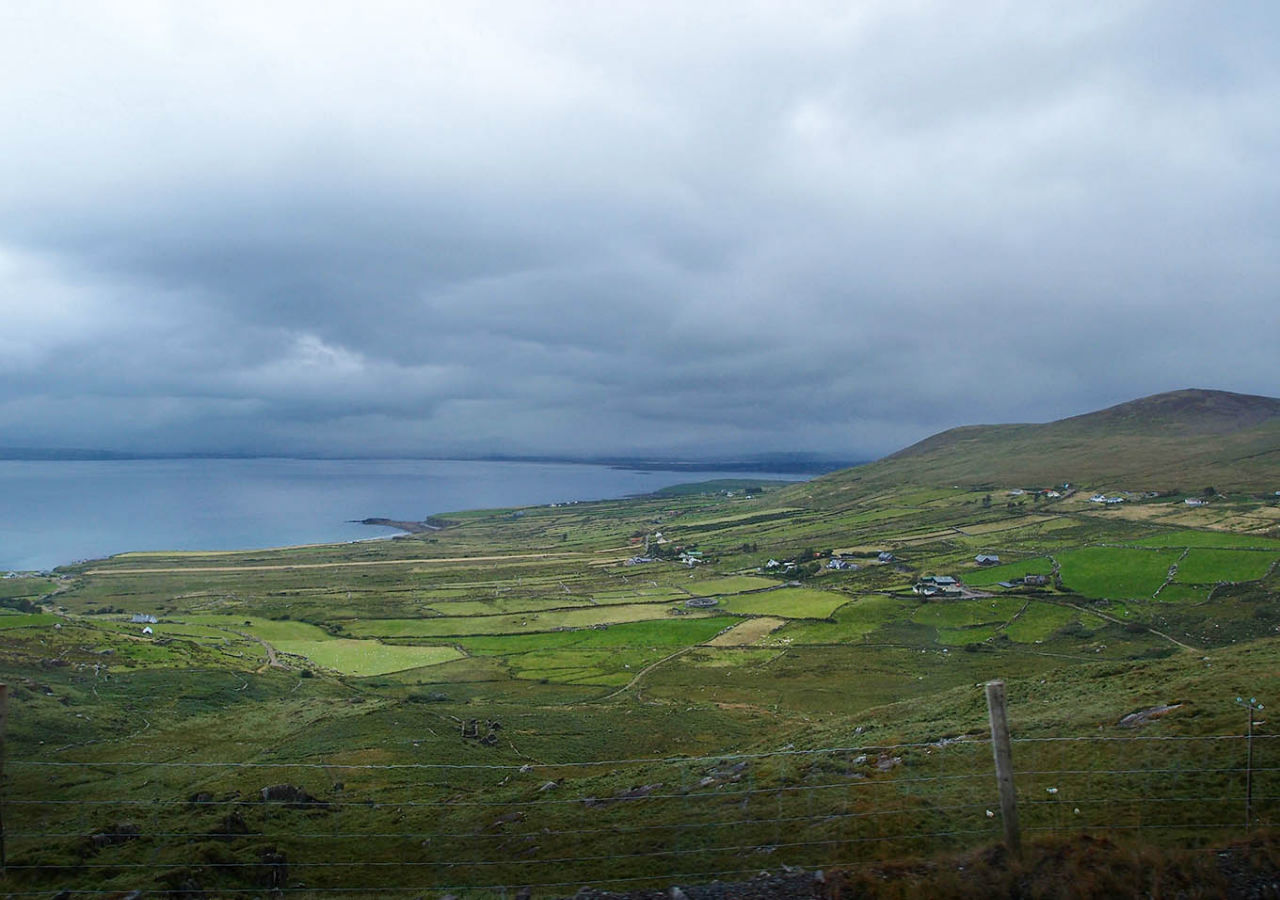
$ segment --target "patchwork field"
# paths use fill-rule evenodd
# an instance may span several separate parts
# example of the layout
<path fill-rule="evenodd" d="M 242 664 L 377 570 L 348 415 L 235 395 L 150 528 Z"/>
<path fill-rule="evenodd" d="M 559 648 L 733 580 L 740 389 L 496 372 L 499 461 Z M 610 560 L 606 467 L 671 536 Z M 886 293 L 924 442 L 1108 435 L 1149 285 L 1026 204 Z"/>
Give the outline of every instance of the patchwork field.
<path fill-rule="evenodd" d="M 1067 551 L 1056 556 L 1061 566 L 1061 577 L 1065 586 L 1087 597 L 1125 599 L 1136 598 L 1150 598 L 1166 579 L 1170 567 L 1178 561 L 1181 553 L 1171 550 L 1136 550 L 1098 547 Z"/>
<path fill-rule="evenodd" d="M 841 858 L 862 863 L 904 848 L 878 841 L 895 828 L 929 851 L 993 841 L 989 792 L 970 785 L 955 738 L 981 736 L 986 726 L 980 683 L 1007 679 L 1019 736 L 1132 738 L 1115 723 L 1135 710 L 1176 701 L 1184 706 L 1150 726 L 1152 734 L 1196 737 L 1241 727 L 1234 695 L 1280 690 L 1274 636 L 1280 628 L 1276 538 L 1160 526 L 1079 504 L 1066 508 L 981 502 L 990 489 L 816 482 L 754 496 L 688 489 L 653 498 L 449 515 L 450 526 L 429 535 L 357 546 L 238 553 L 129 556 L 89 564 L 0 589 L 1 675 L 12 687 L 8 759 L 18 761 L 5 799 L 8 863 L 30 874 L 0 882 L 7 891 L 126 890 L 177 890 L 191 877 L 210 895 L 267 891 L 257 871 L 265 854 L 287 855 L 291 892 L 343 892 L 355 882 L 340 864 L 358 854 L 360 885 L 430 896 L 488 897 L 521 883 L 599 880 L 664 889 L 674 847 L 696 872 L 823 864 L 823 853 L 787 846 L 792 833 L 817 844 L 847 835 Z M 924 573 L 953 574 L 992 597 L 925 599 L 909 589 Z M 621 563 L 659 529 L 669 545 L 699 550 L 704 562 Z M 294 784 L 323 804 L 309 809 L 261 801 L 264 786 Z M 1123 768 L 1095 747 L 1067 743 L 1072 770 Z M 121 821 L 174 838 L 93 842 Z M 826 570 L 830 548 L 855 548 L 859 570 Z M 1058 566 L 1061 583 L 993 587 Z M 86 763 L 86 770 L 36 768 L 47 758 Z M 1004 566 L 975 568 L 976 552 L 1000 553 Z M 840 830 L 853 811 L 870 817 L 864 831 Z M 865 747 L 821 761 L 812 749 Z M 534 891 L 545 898 L 573 893 L 578 883 Z M 971 840 L 921 837 L 972 828 Z M 1046 810 L 1030 805 L 1028 819 L 1049 828 Z M 963 828 L 947 809 L 975 806 Z M 158 618 L 146 636 L 134 613 Z M 52 795 L 75 804 L 37 806 Z M 1150 832 L 1173 841 L 1174 827 Z"/>

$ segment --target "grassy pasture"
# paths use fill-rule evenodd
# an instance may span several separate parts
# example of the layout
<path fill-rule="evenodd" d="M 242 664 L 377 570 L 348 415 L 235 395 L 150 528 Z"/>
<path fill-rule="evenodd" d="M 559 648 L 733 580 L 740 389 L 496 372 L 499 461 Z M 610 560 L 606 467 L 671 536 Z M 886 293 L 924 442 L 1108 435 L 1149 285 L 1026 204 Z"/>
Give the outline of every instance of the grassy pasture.
<path fill-rule="evenodd" d="M 1203 585 L 1186 584 L 1175 582 L 1165 586 L 1156 597 L 1158 601 L 1168 603 L 1197 603 L 1206 600 L 1209 594 L 1210 587 Z"/>
<path fill-rule="evenodd" d="M 1006 521 L 983 522 L 958 525 L 955 529 L 967 535 L 976 536 L 1009 531 L 1040 524 L 1053 520 L 1056 516 L 1022 515 Z"/>
<path fill-rule="evenodd" d="M 1096 598 L 1150 598 L 1165 580 L 1170 566 L 1177 561 L 1180 554 L 1172 550 L 1133 550 L 1122 548 L 1098 548 L 1094 547 L 1065 551 L 1057 556 L 1061 565 L 1061 577 L 1065 586 L 1085 596 Z"/>
<path fill-rule="evenodd" d="M 723 598 L 719 608 L 729 612 L 791 618 L 825 618 L 849 600 L 846 594 L 803 588 L 782 588 L 754 594 L 744 594 Z"/>
<path fill-rule="evenodd" d="M 609 625 L 618 623 L 667 619 L 671 617 L 671 610 L 685 608 L 663 603 L 625 604 L 579 607 L 537 613 L 491 616 L 447 617 L 424 619 L 361 619 L 344 623 L 345 630 L 355 637 L 424 638 L 490 634 L 503 634 L 541 632 Z M 705 616 L 703 610 L 687 610 L 688 617 Z"/>
<path fill-rule="evenodd" d="M 20 577 L 16 578 L 0 578 L 0 599 L 29 598 L 36 598 L 48 593 L 57 587 L 57 582 L 49 578 L 37 577 Z"/>
<path fill-rule="evenodd" d="M 0 629 L 10 629 L 41 626 L 50 626 L 60 621 L 60 617 L 52 614 L 42 613 L 18 613 L 0 616 Z"/>
<path fill-rule="evenodd" d="M 641 587 L 591 592 L 590 598 L 598 604 L 610 604 L 643 602 L 684 600 L 688 598 L 688 592 L 664 586 L 655 587 L 649 586 Z"/>
<path fill-rule="evenodd" d="M 1198 549 L 1190 549 L 1184 558 L 1178 562 L 1177 582 L 1191 584 L 1211 584 L 1221 581 L 1255 581 L 1265 576 L 1277 557 L 1276 552 L 1220 549 Z"/>
<path fill-rule="evenodd" d="M 728 576 L 709 580 L 700 580 L 681 586 L 694 596 L 716 596 L 740 593 L 779 587 L 780 582 L 772 579 L 750 576 Z"/>
<path fill-rule="evenodd" d="M 352 676 L 369 676 L 439 664 L 461 658 L 463 654 L 455 648 L 440 646 L 405 646 L 389 645 L 370 640 L 332 639 L 324 640 L 285 640 L 272 642 L 278 651 L 305 657 L 316 664 Z"/>
<path fill-rule="evenodd" d="M 1011 619 L 1025 604 L 1022 600 L 1011 598 L 991 598 L 993 599 L 953 600 L 924 604 L 918 608 L 911 619 L 917 623 L 942 628 L 955 628 L 982 625 L 1001 625 Z"/>
<path fill-rule="evenodd" d="M 901 598 L 881 595 L 868 595 L 856 599 L 841 606 L 832 613 L 833 622 L 793 622 L 776 631 L 767 639 L 767 643 L 825 644 L 859 642 L 886 623 L 908 617 L 915 603 Z"/>
<path fill-rule="evenodd" d="M 1030 601 L 1024 610 L 1005 626 L 1004 632 L 1012 640 L 1019 643 L 1032 644 L 1038 641 L 1045 641 L 1056 631 L 1071 622 L 1079 621 L 1082 614 L 1074 609 L 1049 603 Z"/>
<path fill-rule="evenodd" d="M 588 606 L 591 602 L 584 596 L 563 594 L 559 596 L 539 598 L 500 596 L 482 600 L 459 600 L 443 602 L 433 602 L 422 607 L 423 614 L 444 617 L 458 617 L 512 614 L 563 608 L 576 605 Z"/>
<path fill-rule="evenodd" d="M 996 636 L 1001 631 L 1002 623 L 992 623 L 957 627 L 941 627 L 937 629 L 937 643 L 949 647 L 963 646 L 969 644 L 985 642 Z"/>
<path fill-rule="evenodd" d="M 179 617 L 182 624 L 208 625 L 248 634 L 273 644 L 283 641 L 322 641 L 332 638 L 324 629 L 306 622 L 226 615 L 195 615 Z"/>
<path fill-rule="evenodd" d="M 716 636 L 707 642 L 708 646 L 728 647 L 749 646 L 756 644 L 774 631 L 786 624 L 787 620 L 778 618 L 760 616 L 748 619 L 739 623 L 722 634 Z"/>
<path fill-rule="evenodd" d="M 1051 574 L 1053 567 L 1052 561 L 1047 557 L 1035 557 L 1024 560 L 966 571 L 963 577 L 965 583 L 976 586 L 994 585 L 1002 581 L 1020 581 L 1023 576 L 1029 574 Z"/>
<path fill-rule="evenodd" d="M 1253 535 L 1223 532 L 1192 530 L 1183 530 L 1154 535 L 1133 541 L 1133 546 L 1152 547 L 1182 547 L 1238 549 L 1280 549 L 1280 539 Z"/>
<path fill-rule="evenodd" d="M 471 654 L 507 656 L 536 651 L 577 649 L 640 648 L 662 648 L 669 649 L 701 643 L 741 620 L 731 617 L 720 616 L 704 618 L 683 617 L 644 622 L 632 622 L 612 625 L 606 628 L 592 628 L 573 631 L 464 637 L 453 642 Z"/>

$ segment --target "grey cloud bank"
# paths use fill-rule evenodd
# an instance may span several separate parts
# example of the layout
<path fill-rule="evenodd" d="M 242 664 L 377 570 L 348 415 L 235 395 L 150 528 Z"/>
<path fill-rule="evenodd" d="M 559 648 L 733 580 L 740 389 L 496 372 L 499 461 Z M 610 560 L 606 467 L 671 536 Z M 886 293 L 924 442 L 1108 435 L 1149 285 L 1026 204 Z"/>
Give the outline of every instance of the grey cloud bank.
<path fill-rule="evenodd" d="M 161 451 L 454 454 L 503 453 L 724 455 L 785 450 L 871 457 L 957 423 L 1054 419 L 1160 390 L 1198 386 L 1276 395 L 1280 382 L 1278 278 L 1280 17 L 1269 4 L 591 4 L 130 4 L 10 4 L 0 22 L 0 444 Z"/>

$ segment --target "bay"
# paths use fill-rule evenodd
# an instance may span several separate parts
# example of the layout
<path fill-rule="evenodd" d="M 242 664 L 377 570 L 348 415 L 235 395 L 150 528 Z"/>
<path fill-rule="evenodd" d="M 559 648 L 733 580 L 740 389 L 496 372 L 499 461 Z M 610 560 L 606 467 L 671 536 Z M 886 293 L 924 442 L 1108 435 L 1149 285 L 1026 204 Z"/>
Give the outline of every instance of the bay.
<path fill-rule="evenodd" d="M 724 478 L 799 479 L 805 476 L 734 472 L 640 471 L 589 464 L 458 460 L 314 460 L 270 458 L 77 461 L 0 461 L 0 570 L 46 570 L 62 564 L 138 550 L 234 550 L 359 540 L 396 533 L 391 529 L 357 524 L 360 519 L 374 517 L 411 521 L 450 511 L 625 497 L 680 483 Z"/>

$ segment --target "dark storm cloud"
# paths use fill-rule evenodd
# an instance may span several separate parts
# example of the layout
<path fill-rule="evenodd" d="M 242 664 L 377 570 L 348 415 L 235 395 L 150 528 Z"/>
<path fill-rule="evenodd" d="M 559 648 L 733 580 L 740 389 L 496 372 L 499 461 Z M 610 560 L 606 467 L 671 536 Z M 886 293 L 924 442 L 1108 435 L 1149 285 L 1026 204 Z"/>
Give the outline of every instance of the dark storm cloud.
<path fill-rule="evenodd" d="M 0 444 L 128 448 L 348 452 L 732 453 L 803 449 L 855 457 L 887 451 L 946 426 L 975 421 L 1045 420 L 1157 391 L 1193 385 L 1275 394 L 1277 259 L 1277 17 L 1267 5 L 1152 4 L 480 4 L 385 4 L 350 6 L 207 4 L 41 5 L 0 13 L 0 305 Z"/>

